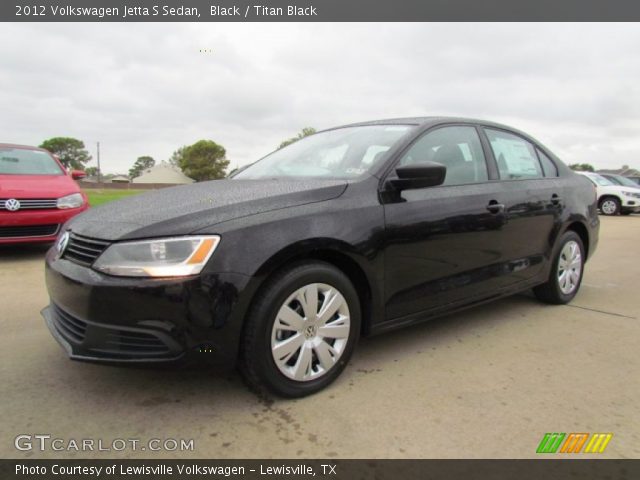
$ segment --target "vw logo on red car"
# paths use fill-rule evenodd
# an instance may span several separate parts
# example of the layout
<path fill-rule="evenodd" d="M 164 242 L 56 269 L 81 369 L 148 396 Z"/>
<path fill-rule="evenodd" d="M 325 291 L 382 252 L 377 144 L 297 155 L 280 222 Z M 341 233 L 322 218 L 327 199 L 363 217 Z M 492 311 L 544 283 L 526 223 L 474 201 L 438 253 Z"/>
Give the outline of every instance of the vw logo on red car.
<path fill-rule="evenodd" d="M 16 199 L 11 198 L 13 199 L 8 199 L 5 203 L 5 209 L 9 211 L 16 211 L 20 209 L 20 202 Z"/>

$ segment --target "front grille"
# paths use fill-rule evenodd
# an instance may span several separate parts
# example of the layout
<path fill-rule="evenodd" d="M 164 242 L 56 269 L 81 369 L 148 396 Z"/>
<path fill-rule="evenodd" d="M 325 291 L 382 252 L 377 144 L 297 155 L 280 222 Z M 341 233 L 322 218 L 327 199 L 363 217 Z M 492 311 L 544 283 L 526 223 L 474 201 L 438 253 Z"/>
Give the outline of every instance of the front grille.
<path fill-rule="evenodd" d="M 94 350 L 118 355 L 131 356 L 161 356 L 170 353 L 169 347 L 158 338 L 153 335 L 143 332 L 123 331 L 122 330 L 107 334 L 104 350 L 99 348 Z"/>
<path fill-rule="evenodd" d="M 38 225 L 16 226 L 4 226 L 0 227 L 0 238 L 19 238 L 44 237 L 53 236 L 57 234 L 60 224 L 49 224 L 47 225 Z"/>
<path fill-rule="evenodd" d="M 173 349 L 158 336 L 147 332 L 136 330 L 123 330 L 121 326 L 114 326 L 87 322 L 69 314 L 56 305 L 52 303 L 53 315 L 53 324 L 58 333 L 69 342 L 84 350 L 88 355 L 102 358 L 119 360 L 134 359 L 161 359 L 175 356 L 175 344 Z"/>
<path fill-rule="evenodd" d="M 19 210 L 32 209 L 52 209 L 57 208 L 57 199 L 18 199 L 20 206 Z M 5 204 L 8 199 L 0 199 L 0 210 L 6 209 Z"/>
<path fill-rule="evenodd" d="M 110 244 L 109 242 L 90 238 L 71 233 L 66 247 L 62 256 L 64 258 L 79 264 L 86 266 L 90 266 L 104 251 Z"/>
<path fill-rule="evenodd" d="M 59 333 L 66 338 L 66 339 L 76 343 L 80 343 L 85 340 L 86 335 L 87 323 L 79 319 L 68 314 L 54 305 L 55 316 L 54 314 L 54 324 Z"/>

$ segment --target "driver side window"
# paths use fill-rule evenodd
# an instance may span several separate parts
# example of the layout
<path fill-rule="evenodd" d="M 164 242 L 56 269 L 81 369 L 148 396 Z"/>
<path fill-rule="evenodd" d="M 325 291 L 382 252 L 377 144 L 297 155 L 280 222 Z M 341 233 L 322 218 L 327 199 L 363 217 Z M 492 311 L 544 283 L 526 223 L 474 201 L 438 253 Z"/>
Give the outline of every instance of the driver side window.
<path fill-rule="evenodd" d="M 399 166 L 418 165 L 427 162 L 434 162 L 439 163 L 447 167 L 446 176 L 443 185 L 461 185 L 488 181 L 487 167 L 482 146 L 475 127 L 471 126 L 451 126 L 441 128 L 428 132 L 409 148 L 400 161 Z"/>

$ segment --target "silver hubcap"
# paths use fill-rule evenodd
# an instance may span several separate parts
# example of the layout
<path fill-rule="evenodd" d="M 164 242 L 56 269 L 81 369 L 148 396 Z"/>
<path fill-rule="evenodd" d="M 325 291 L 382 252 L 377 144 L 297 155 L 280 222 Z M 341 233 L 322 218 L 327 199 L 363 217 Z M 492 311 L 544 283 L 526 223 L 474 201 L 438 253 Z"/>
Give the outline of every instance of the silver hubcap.
<path fill-rule="evenodd" d="M 568 241 L 561 250 L 558 265 L 558 281 L 560 289 L 564 295 L 574 292 L 578 285 L 580 278 L 582 267 L 582 260 L 580 248 L 577 242 L 573 241 Z"/>
<path fill-rule="evenodd" d="M 272 329 L 271 344 L 272 355 L 276 365 L 282 374 L 291 379 L 298 381 L 309 381 L 323 376 L 334 367 L 346 348 L 350 330 L 350 317 L 348 305 L 342 294 L 335 288 L 327 284 L 313 283 L 298 289 L 285 300 L 278 312 Z"/>
<path fill-rule="evenodd" d="M 617 207 L 615 202 L 612 200 L 606 200 L 602 203 L 601 208 L 602 212 L 608 215 L 611 215 L 615 213 Z"/>

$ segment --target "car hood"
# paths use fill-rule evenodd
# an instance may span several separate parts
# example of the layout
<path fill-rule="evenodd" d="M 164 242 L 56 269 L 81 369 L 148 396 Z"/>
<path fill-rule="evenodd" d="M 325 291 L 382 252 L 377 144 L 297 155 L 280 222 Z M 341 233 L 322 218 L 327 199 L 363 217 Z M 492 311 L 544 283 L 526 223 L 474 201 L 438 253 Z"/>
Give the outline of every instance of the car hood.
<path fill-rule="evenodd" d="M 610 185 L 608 186 L 598 186 L 599 193 L 614 194 L 628 193 L 636 195 L 636 194 L 640 193 L 640 189 L 636 189 L 632 187 L 623 186 L 615 185 Z"/>
<path fill-rule="evenodd" d="M 225 221 L 284 208 L 328 200 L 339 196 L 346 190 L 346 181 L 325 180 L 215 180 L 206 182 L 152 191 L 94 208 L 74 218 L 68 225 L 71 230 L 85 236 L 111 241 L 188 234 Z"/>
<path fill-rule="evenodd" d="M 16 198 L 20 199 L 37 198 L 57 198 L 80 191 L 78 186 L 68 175 L 0 175 L 0 198 Z"/>

